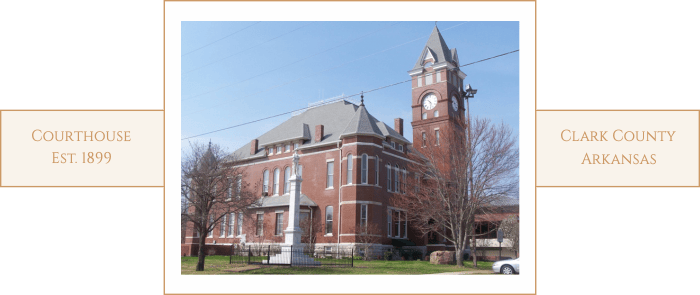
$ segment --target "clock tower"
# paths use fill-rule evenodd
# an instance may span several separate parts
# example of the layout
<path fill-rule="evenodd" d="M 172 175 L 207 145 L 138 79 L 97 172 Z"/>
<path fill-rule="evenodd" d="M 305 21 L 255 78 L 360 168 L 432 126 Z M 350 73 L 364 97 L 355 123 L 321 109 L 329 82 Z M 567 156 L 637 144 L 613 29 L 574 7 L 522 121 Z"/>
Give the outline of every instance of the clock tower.
<path fill-rule="evenodd" d="M 460 70 L 456 48 L 449 49 L 436 26 L 433 30 L 427 42 L 413 68 L 408 72 L 412 79 L 412 96 L 411 105 L 412 109 L 413 147 L 420 152 L 429 144 L 434 145 L 440 145 L 440 135 L 444 139 L 446 135 L 456 132 L 465 133 L 464 125 L 459 123 L 465 121 L 465 110 L 464 101 L 459 94 L 466 74 Z"/>

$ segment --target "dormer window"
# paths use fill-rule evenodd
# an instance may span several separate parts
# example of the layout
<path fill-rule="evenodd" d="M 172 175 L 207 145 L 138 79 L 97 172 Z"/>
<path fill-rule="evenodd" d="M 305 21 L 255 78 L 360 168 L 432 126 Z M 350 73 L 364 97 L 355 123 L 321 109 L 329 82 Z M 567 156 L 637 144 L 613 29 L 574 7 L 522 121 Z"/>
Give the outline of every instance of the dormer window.
<path fill-rule="evenodd" d="M 399 146 L 399 151 L 402 152 L 404 151 L 403 146 L 404 145 L 399 145 L 398 148 Z"/>
<path fill-rule="evenodd" d="M 272 155 L 274 153 L 274 149 L 273 147 L 269 147 L 268 152 L 269 155 Z"/>
<path fill-rule="evenodd" d="M 395 149 L 396 149 L 395 142 L 392 141 L 391 144 L 392 148 Z"/>
<path fill-rule="evenodd" d="M 285 152 L 290 152 L 290 144 L 286 144 L 285 147 Z"/>
<path fill-rule="evenodd" d="M 294 150 L 297 150 L 299 146 L 299 143 L 294 143 Z"/>
<path fill-rule="evenodd" d="M 424 68 L 426 69 L 431 67 L 433 66 L 433 62 L 428 62 L 424 64 Z"/>
<path fill-rule="evenodd" d="M 282 146 L 277 146 L 277 154 L 281 154 L 282 152 Z"/>

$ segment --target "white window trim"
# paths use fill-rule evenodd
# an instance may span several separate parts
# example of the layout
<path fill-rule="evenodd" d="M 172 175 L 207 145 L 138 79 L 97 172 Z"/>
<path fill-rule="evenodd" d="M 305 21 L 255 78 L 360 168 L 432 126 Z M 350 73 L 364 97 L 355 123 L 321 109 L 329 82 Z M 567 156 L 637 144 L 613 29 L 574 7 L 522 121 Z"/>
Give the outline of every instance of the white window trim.
<path fill-rule="evenodd" d="M 346 158 L 346 185 L 352 185 L 354 179 L 353 175 L 354 163 L 353 164 L 354 157 L 352 154 L 348 154 Z"/>
<path fill-rule="evenodd" d="M 334 171 L 335 169 L 334 160 L 330 160 L 329 162 L 327 159 L 326 164 L 326 186 L 326 190 L 333 189 L 334 187 L 334 178 L 335 176 Z M 333 165 L 332 169 L 329 170 L 328 167 L 328 163 L 333 163 Z M 329 176 L 331 176 L 330 186 L 328 186 L 329 184 L 329 180 L 328 182 Z M 333 174 L 329 174 L 329 172 L 331 173 Z"/>
<path fill-rule="evenodd" d="M 229 231 L 227 236 L 228 238 L 232 238 L 234 235 L 234 234 L 236 227 L 236 221 L 235 223 L 236 217 L 236 213 L 230 213 L 229 216 L 230 221 L 229 222 L 228 227 L 228 231 Z"/>
<path fill-rule="evenodd" d="M 224 215 L 220 222 L 220 234 L 219 238 L 225 238 L 227 234 L 228 226 L 228 224 L 226 224 L 227 215 Z"/>

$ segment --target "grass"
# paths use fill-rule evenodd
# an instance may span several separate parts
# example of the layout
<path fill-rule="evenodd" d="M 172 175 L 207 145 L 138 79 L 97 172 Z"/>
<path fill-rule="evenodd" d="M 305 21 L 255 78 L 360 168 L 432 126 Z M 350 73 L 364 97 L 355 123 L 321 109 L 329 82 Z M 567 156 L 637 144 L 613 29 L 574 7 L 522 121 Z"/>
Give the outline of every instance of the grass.
<path fill-rule="evenodd" d="M 472 268 L 472 261 L 464 262 L 465 268 L 460 268 L 453 265 L 433 265 L 426 261 L 385 261 L 381 260 L 369 261 L 363 261 L 355 260 L 354 267 L 305 267 L 267 266 L 263 267 L 252 265 L 245 265 L 229 264 L 229 256 L 207 256 L 205 260 L 205 270 L 201 272 L 195 271 L 197 261 L 197 257 L 181 257 L 181 274 L 188 274 L 302 274 L 339 274 L 343 275 L 358 274 L 371 274 L 375 275 L 384 274 L 427 274 L 451 272 L 466 272 L 469 274 L 490 274 L 491 270 L 492 262 L 479 261 L 476 268 Z"/>

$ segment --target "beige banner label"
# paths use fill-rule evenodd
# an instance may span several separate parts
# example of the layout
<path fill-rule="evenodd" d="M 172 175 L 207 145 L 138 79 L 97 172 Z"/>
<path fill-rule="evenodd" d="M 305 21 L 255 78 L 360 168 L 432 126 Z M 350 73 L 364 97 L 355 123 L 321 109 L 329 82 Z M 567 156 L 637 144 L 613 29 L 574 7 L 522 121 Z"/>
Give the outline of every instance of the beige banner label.
<path fill-rule="evenodd" d="M 163 111 L 1 111 L 1 186 L 163 186 L 164 115 Z"/>
<path fill-rule="evenodd" d="M 698 186 L 700 181 L 699 140 L 699 119 L 697 111 L 537 111 L 536 125 L 537 129 L 536 150 L 537 162 L 536 186 Z"/>

